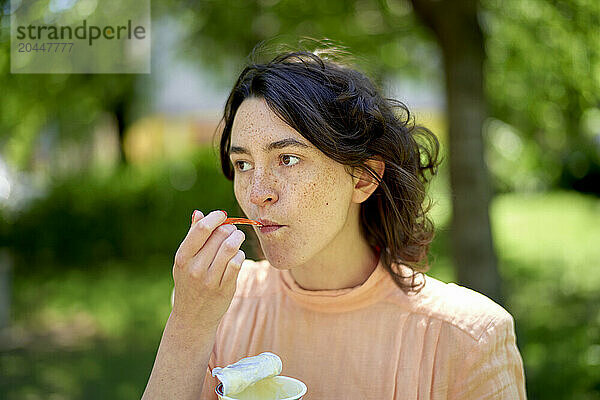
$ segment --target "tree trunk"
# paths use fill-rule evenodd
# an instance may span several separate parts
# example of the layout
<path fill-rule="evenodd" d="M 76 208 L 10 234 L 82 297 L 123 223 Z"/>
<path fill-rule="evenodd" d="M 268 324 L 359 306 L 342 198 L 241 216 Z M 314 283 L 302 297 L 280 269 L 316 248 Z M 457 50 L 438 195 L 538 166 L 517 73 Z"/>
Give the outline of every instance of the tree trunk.
<path fill-rule="evenodd" d="M 118 134 L 119 156 L 119 162 L 121 166 L 128 165 L 128 160 L 126 155 L 124 143 L 125 143 L 125 132 L 127 124 L 126 122 L 127 116 L 127 109 L 129 98 L 122 98 L 114 105 L 114 113 L 117 123 Z"/>
<path fill-rule="evenodd" d="M 11 290 L 13 262 L 9 248 L 1 247 L 0 250 L 0 332 L 10 327 L 11 306 L 12 290 Z"/>
<path fill-rule="evenodd" d="M 487 112 L 483 86 L 483 63 L 485 56 L 483 35 L 477 19 L 478 2 L 474 0 L 450 1 L 412 0 L 416 13 L 435 34 L 442 50 L 445 68 L 447 112 L 449 127 L 449 151 L 451 188 L 453 201 L 453 212 L 450 232 L 452 252 L 459 283 L 482 293 L 503 305 L 501 281 L 498 271 L 490 227 L 489 206 L 492 197 L 487 168 L 484 161 L 484 151 L 482 129 Z"/>

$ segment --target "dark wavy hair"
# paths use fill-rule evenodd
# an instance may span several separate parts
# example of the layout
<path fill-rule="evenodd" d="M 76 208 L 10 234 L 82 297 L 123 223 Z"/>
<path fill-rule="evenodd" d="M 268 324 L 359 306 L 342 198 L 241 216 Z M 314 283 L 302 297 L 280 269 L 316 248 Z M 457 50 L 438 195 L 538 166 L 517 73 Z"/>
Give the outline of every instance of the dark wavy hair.
<path fill-rule="evenodd" d="M 380 254 L 382 262 L 399 287 L 407 293 L 419 291 L 425 282 L 415 278 L 429 270 L 427 254 L 434 235 L 434 225 L 427 215 L 432 205 L 431 201 L 424 207 L 428 171 L 433 175 L 437 174 L 439 146 L 438 138 L 427 128 L 416 126 L 406 105 L 397 100 L 383 97 L 369 78 L 346 61 L 339 62 L 340 53 L 334 48 L 311 51 L 293 51 L 280 54 L 268 62 L 260 63 L 250 61 L 241 73 L 228 97 L 218 130 L 222 128 L 219 148 L 222 171 L 228 180 L 233 180 L 234 170 L 229 158 L 231 131 L 236 112 L 244 100 L 251 97 L 263 98 L 273 112 L 331 159 L 343 164 L 350 175 L 355 167 L 360 172 L 367 171 L 378 184 L 377 189 L 361 204 L 360 223 L 363 235 L 371 246 Z M 379 177 L 365 162 L 372 157 L 386 162 L 383 177 Z M 394 265 L 400 263 L 410 268 L 411 272 L 407 277 Z"/>

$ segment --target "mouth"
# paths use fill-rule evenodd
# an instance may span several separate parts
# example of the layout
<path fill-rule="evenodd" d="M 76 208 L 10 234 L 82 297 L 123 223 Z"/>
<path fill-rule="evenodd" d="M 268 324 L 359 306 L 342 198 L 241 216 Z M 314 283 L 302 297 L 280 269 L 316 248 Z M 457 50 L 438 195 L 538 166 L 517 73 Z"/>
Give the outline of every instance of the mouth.
<path fill-rule="evenodd" d="M 265 226 L 259 227 L 259 231 L 262 233 L 269 233 L 274 232 L 285 226 L 281 225 L 272 225 L 270 226 Z"/>
<path fill-rule="evenodd" d="M 262 226 L 258 228 L 261 233 L 270 233 L 278 230 L 281 228 L 287 226 L 285 225 L 278 224 L 272 221 L 264 219 L 258 219 L 258 221 L 264 226 Z"/>

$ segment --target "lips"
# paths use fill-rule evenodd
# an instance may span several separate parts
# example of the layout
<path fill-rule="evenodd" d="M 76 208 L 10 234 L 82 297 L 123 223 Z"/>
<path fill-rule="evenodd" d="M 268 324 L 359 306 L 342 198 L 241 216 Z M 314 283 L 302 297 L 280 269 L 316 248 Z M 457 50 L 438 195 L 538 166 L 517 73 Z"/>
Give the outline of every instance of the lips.
<path fill-rule="evenodd" d="M 278 223 L 267 219 L 258 219 L 258 220 L 262 225 L 266 227 L 267 226 L 285 226 L 283 225 Z"/>
<path fill-rule="evenodd" d="M 286 226 L 284 225 L 279 224 L 276 222 L 271 220 L 265 219 L 258 219 L 258 221 L 264 225 L 258 228 L 259 230 L 262 234 L 266 234 L 277 231 Z"/>
<path fill-rule="evenodd" d="M 274 232 L 284 228 L 286 226 L 278 225 L 273 225 L 269 226 L 262 226 L 258 228 L 261 234 L 268 234 L 272 232 Z"/>

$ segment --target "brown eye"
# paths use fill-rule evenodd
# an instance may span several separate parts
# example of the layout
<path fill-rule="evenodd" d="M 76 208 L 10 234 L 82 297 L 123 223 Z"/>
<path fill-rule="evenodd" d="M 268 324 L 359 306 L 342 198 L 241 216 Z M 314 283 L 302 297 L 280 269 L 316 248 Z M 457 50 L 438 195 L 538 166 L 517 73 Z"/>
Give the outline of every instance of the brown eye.
<path fill-rule="evenodd" d="M 241 171 L 241 172 L 245 172 L 246 171 L 242 169 L 244 163 L 247 163 L 244 161 L 238 161 L 234 162 L 235 169 L 237 169 Z"/>
<path fill-rule="evenodd" d="M 291 155 L 283 155 L 282 154 L 281 159 L 286 166 L 292 166 L 298 163 L 300 159 L 298 157 Z M 289 158 L 298 160 L 298 161 L 291 163 L 293 164 L 289 164 L 285 161 L 289 161 L 287 160 L 291 159 Z"/>

